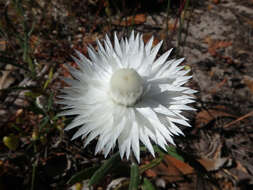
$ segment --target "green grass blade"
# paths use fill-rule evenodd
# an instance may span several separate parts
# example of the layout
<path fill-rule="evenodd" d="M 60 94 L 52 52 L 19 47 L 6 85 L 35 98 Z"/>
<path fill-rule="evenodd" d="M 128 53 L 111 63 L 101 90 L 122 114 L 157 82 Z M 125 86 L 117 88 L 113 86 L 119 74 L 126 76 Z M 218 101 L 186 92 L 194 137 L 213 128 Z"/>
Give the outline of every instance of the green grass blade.
<path fill-rule="evenodd" d="M 111 169 L 116 165 L 116 163 L 120 158 L 119 153 L 117 153 L 115 154 L 100 167 L 92 176 L 89 183 L 90 186 L 96 184 L 107 175 L 107 174 L 110 170 Z"/>
<path fill-rule="evenodd" d="M 150 169 L 158 165 L 163 160 L 163 156 L 160 156 L 160 157 L 153 160 L 148 164 L 145 165 L 140 167 L 140 173 L 142 173 L 149 169 Z"/>
<path fill-rule="evenodd" d="M 72 185 L 78 182 L 80 182 L 84 180 L 89 178 L 99 167 L 100 166 L 92 166 L 94 167 L 90 167 L 83 170 L 79 172 L 74 175 L 68 180 L 67 184 Z"/>

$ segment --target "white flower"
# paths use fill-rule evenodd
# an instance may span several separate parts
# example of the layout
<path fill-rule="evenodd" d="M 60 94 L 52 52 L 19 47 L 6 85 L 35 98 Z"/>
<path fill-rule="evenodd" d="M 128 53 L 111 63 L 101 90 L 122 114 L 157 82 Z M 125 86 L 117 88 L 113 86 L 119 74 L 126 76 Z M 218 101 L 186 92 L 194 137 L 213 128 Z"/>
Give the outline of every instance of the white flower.
<path fill-rule="evenodd" d="M 98 140 L 96 147 L 95 154 L 102 151 L 105 156 L 117 145 L 122 159 L 126 155 L 127 160 L 132 150 L 139 163 L 140 159 L 140 142 L 145 145 L 154 157 L 154 150 L 152 146 L 152 142 L 157 144 L 166 151 L 167 142 L 174 144 L 172 136 L 184 133 L 176 126 L 178 124 L 190 127 L 185 117 L 181 114 L 183 110 L 195 110 L 185 104 L 195 102 L 190 95 L 196 92 L 187 87 L 182 87 L 192 76 L 185 76 L 189 70 L 182 70 L 183 66 L 178 66 L 184 59 L 174 59 L 166 61 L 172 50 L 171 49 L 155 60 L 157 54 L 162 42 L 152 48 L 153 36 L 145 46 L 141 35 L 137 32 L 136 36 L 133 31 L 129 39 L 121 39 L 120 43 L 115 33 L 113 46 L 107 35 L 104 41 L 104 46 L 97 40 L 98 52 L 91 47 L 87 48 L 90 60 L 77 51 L 77 58 L 73 57 L 79 68 L 78 70 L 68 66 L 73 78 L 73 79 L 66 78 L 62 79 L 70 86 L 63 89 L 64 95 L 61 95 L 59 103 L 65 105 L 62 109 L 67 109 L 59 115 L 76 115 L 75 119 L 67 126 L 66 131 L 78 127 L 80 127 L 73 137 L 73 140 L 81 136 L 85 141 L 85 146 L 96 137 Z"/>

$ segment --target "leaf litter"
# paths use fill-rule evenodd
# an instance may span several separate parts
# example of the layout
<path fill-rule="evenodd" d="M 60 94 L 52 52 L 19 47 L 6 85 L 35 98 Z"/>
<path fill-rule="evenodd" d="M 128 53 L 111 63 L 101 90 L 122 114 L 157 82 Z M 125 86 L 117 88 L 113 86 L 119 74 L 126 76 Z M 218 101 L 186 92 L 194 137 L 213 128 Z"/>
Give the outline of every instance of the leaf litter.
<path fill-rule="evenodd" d="M 252 129 L 253 116 L 252 111 L 253 100 L 252 96 L 253 56 L 251 51 L 253 47 L 252 34 L 252 2 L 247 0 L 216 1 L 215 0 L 193 2 L 194 7 L 191 13 L 187 10 L 177 18 L 180 7 L 176 3 L 170 6 L 177 11 L 167 18 L 166 10 L 154 11 L 155 7 L 148 11 L 141 10 L 143 5 L 137 3 L 135 8 L 119 14 L 113 4 L 105 5 L 96 1 L 90 1 L 86 4 L 76 1 L 72 3 L 40 1 L 34 3 L 32 11 L 40 27 L 36 27 L 30 38 L 30 44 L 32 59 L 38 71 L 36 79 L 27 74 L 21 67 L 26 64 L 22 59 L 22 46 L 13 34 L 11 23 L 6 23 L 9 27 L 6 35 L 0 42 L 1 58 L 0 62 L 1 72 L 1 103 L 0 108 L 1 130 L 0 134 L 1 138 L 10 136 L 14 134 L 20 136 L 20 141 L 15 151 L 10 150 L 1 141 L 0 174 L 0 186 L 12 188 L 10 181 L 16 180 L 14 185 L 24 189 L 31 186 L 31 179 L 33 167 L 37 168 L 35 187 L 41 186 L 45 189 L 67 189 L 66 182 L 76 173 L 83 169 L 104 161 L 103 157 L 94 157 L 91 150 L 95 145 L 91 143 L 85 151 L 82 150 L 82 142 L 69 142 L 69 135 L 62 132 L 66 122 L 70 122 L 68 118 L 61 118 L 56 122 L 54 117 L 58 108 L 54 105 L 52 110 L 43 110 L 48 106 L 35 106 L 36 98 L 42 95 L 48 99 L 50 92 L 56 93 L 64 84 L 58 80 L 58 76 L 68 75 L 64 68 L 64 63 L 74 64 L 70 57 L 76 49 L 87 55 L 87 44 L 93 44 L 105 33 L 112 34 L 115 30 L 122 36 L 126 35 L 130 28 L 144 33 L 145 42 L 154 34 L 154 44 L 164 39 L 164 46 L 162 51 L 172 47 L 176 47 L 175 56 L 179 54 L 186 57 L 186 65 L 192 70 L 193 80 L 189 85 L 200 92 L 196 95 L 198 100 L 195 106 L 198 110 L 196 114 L 189 114 L 193 129 L 185 129 L 186 136 L 176 138 L 180 156 L 188 158 L 183 161 L 167 154 L 161 163 L 144 172 L 145 181 L 150 180 L 153 185 L 161 183 L 165 189 L 191 189 L 195 188 L 224 189 L 250 189 L 253 184 L 252 176 L 253 172 Z M 106 188 L 113 180 L 130 177 L 128 172 L 122 169 L 122 173 L 116 176 L 107 175 L 102 183 L 97 188 Z M 11 10 L 8 15 L 13 18 L 14 25 L 18 26 L 18 30 L 22 35 L 22 25 L 16 11 L 12 7 L 7 7 Z M 20 67 L 13 69 L 9 72 L 5 72 L 7 66 L 13 64 L 7 58 L 11 57 Z M 154 159 L 144 154 L 143 165 L 148 164 Z M 167 1 L 161 1 L 157 4 L 161 7 L 167 7 Z M 54 71 L 52 79 L 45 85 L 52 70 Z M 14 87 L 20 90 L 9 92 L 5 91 Z M 35 86 L 39 88 L 23 90 L 19 89 Z M 33 140 L 32 135 L 35 130 L 38 137 Z M 30 12 L 27 16 L 29 23 L 32 18 Z M 111 12 L 106 12 L 105 7 L 109 7 Z M 180 42 L 179 29 L 183 38 Z M 24 3 L 24 9 L 31 5 Z M 57 169 L 52 170 L 58 161 Z M 181 26 L 182 22 L 190 24 Z M 45 92 L 41 90 L 46 85 Z"/>

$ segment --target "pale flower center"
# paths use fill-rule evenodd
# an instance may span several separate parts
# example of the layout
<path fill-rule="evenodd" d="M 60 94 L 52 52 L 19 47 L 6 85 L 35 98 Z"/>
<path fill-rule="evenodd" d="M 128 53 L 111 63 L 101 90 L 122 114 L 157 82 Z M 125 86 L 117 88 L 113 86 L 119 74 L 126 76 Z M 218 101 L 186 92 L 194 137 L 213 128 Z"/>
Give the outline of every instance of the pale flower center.
<path fill-rule="evenodd" d="M 113 101 L 119 104 L 121 104 L 127 106 L 132 106 L 140 99 L 143 92 L 143 81 L 140 75 L 133 69 L 120 69 L 116 71 L 115 71 L 112 76 L 110 80 L 110 95 Z"/>

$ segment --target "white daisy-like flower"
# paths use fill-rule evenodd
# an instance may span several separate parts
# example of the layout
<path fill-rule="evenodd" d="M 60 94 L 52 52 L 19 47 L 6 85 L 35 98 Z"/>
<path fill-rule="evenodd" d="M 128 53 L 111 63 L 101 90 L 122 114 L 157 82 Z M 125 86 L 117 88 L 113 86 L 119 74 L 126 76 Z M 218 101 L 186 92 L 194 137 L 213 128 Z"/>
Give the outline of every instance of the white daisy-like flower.
<path fill-rule="evenodd" d="M 190 127 L 185 117 L 181 114 L 183 110 L 195 110 L 186 104 L 194 102 L 192 95 L 196 91 L 183 86 L 192 76 L 186 76 L 189 70 L 185 70 L 179 65 L 184 59 L 177 59 L 167 60 L 172 50 L 167 51 L 163 55 L 156 59 L 156 56 L 162 44 L 162 41 L 152 48 L 153 36 L 145 45 L 141 34 L 132 32 L 130 39 L 124 38 L 119 41 L 116 33 L 114 36 L 114 46 L 107 35 L 103 41 L 104 45 L 97 39 L 98 52 L 91 47 L 88 48 L 89 59 L 77 51 L 77 58 L 73 57 L 80 70 L 67 66 L 74 79 L 66 78 L 63 79 L 69 86 L 63 89 L 64 95 L 61 95 L 59 103 L 65 105 L 60 116 L 76 115 L 75 119 L 66 127 L 66 131 L 78 127 L 80 127 L 71 139 L 75 139 L 81 136 L 85 141 L 84 147 L 97 137 L 98 142 L 96 146 L 95 153 L 102 152 L 106 157 L 111 150 L 117 145 L 122 159 L 126 155 L 127 160 L 132 150 L 138 162 L 140 161 L 140 142 L 145 145 L 152 155 L 155 156 L 154 150 L 152 144 L 155 143 L 165 150 L 167 143 L 174 144 L 173 139 L 173 135 L 179 135 L 184 133 L 178 128 L 177 124 Z"/>

